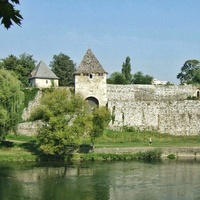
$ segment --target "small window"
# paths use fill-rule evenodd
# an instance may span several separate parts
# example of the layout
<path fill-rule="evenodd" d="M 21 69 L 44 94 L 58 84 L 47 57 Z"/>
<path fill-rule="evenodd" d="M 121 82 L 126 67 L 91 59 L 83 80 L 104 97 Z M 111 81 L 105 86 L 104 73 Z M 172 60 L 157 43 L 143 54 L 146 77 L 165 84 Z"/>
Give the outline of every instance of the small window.
<path fill-rule="evenodd" d="M 89 74 L 89 78 L 92 79 L 93 77 L 93 75 L 91 74 Z"/>
<path fill-rule="evenodd" d="M 46 84 L 48 84 L 48 80 L 46 80 Z"/>
<path fill-rule="evenodd" d="M 200 91 L 197 91 L 197 98 L 200 98 Z"/>

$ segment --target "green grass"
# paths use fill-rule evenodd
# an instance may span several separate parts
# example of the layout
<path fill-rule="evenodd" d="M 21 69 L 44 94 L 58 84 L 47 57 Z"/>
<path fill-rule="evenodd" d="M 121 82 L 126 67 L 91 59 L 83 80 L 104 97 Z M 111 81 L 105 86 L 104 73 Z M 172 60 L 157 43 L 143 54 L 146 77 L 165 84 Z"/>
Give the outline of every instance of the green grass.
<path fill-rule="evenodd" d="M 133 160 L 137 159 L 137 156 L 134 154 L 129 153 L 117 154 L 111 154 L 95 153 L 91 153 L 89 154 L 81 154 L 79 155 L 79 159 L 83 161 L 103 161 L 120 160 Z M 74 158 L 75 157 L 76 159 L 76 156 L 72 157 Z"/>
<path fill-rule="evenodd" d="M 126 131 L 119 131 L 105 130 L 103 135 L 97 139 L 95 144 L 95 148 L 100 148 L 104 147 L 108 148 L 133 147 L 145 147 L 149 146 L 149 138 L 152 137 L 152 143 L 151 147 L 200 147 L 200 135 L 192 136 L 175 136 L 167 134 L 162 134 L 154 132 L 147 131 L 139 132 L 133 129 Z M 0 143 L 0 161 L 35 161 L 37 158 L 36 154 L 37 150 L 35 144 L 36 137 L 23 136 L 19 135 L 7 135 L 6 137 L 7 143 Z M 138 158 L 153 156 L 155 152 L 145 152 L 145 154 L 132 155 L 130 154 L 124 154 L 119 155 L 113 154 L 106 155 L 102 154 L 90 154 L 92 153 L 84 154 L 77 154 L 76 157 L 77 158 L 85 160 L 115 160 L 128 159 L 126 158 L 132 159 L 138 156 Z M 88 139 L 80 142 L 83 144 L 90 144 L 90 140 Z"/>
<path fill-rule="evenodd" d="M 0 150 L 0 161 L 36 161 L 37 156 L 35 155 L 31 152 L 24 148 L 17 145 L 12 146 L 14 147 L 1 147 Z"/>
<path fill-rule="evenodd" d="M 132 153 L 119 153 L 121 154 L 113 153 L 106 153 L 108 154 L 102 153 L 93 153 L 83 154 L 79 154 L 79 159 L 84 161 L 88 161 L 105 160 L 149 160 L 147 161 L 159 160 L 161 157 L 162 151 L 158 149 L 154 149 L 146 152 L 139 152 L 134 154 Z M 76 154 L 72 159 L 74 158 L 75 159 L 77 158 Z"/>
<path fill-rule="evenodd" d="M 200 146 L 200 135 L 192 136 L 177 136 L 166 134 L 156 133 L 158 132 L 144 131 L 140 132 L 138 131 L 134 131 L 134 129 L 131 130 L 133 131 L 121 131 L 105 130 L 103 135 L 99 138 L 96 139 L 95 146 L 96 148 L 107 147 L 144 147 L 149 146 L 149 139 L 151 136 L 152 140 L 152 147 L 187 147 Z M 30 137 L 30 136 L 17 135 L 11 134 L 13 135 L 7 135 L 6 138 L 8 140 L 12 140 L 20 142 L 33 142 L 36 140 L 36 136 L 34 136 Z M 89 144 L 91 143 L 89 139 L 86 139 L 81 141 L 81 143 Z"/>
<path fill-rule="evenodd" d="M 21 135 L 15 135 L 11 134 L 6 136 L 6 141 L 1 143 L 0 144 L 0 161 L 36 161 L 37 157 L 35 153 L 36 151 L 35 145 L 35 141 L 36 137 L 25 136 Z"/>
<path fill-rule="evenodd" d="M 14 140 L 15 142 L 19 141 L 18 142 L 22 141 L 20 142 L 31 142 L 36 140 L 36 136 L 28 136 L 22 135 L 8 134 L 10 135 L 6 135 L 6 140 Z"/>
<path fill-rule="evenodd" d="M 147 131 L 141 131 L 143 132 L 135 131 L 119 131 L 105 130 L 104 134 L 99 138 L 97 139 L 95 147 L 99 148 L 104 147 L 142 147 L 149 146 L 149 139 L 151 136 L 152 140 L 152 147 L 185 147 L 200 146 L 200 135 L 192 136 L 175 136 L 167 134 L 163 134 L 155 132 Z"/>

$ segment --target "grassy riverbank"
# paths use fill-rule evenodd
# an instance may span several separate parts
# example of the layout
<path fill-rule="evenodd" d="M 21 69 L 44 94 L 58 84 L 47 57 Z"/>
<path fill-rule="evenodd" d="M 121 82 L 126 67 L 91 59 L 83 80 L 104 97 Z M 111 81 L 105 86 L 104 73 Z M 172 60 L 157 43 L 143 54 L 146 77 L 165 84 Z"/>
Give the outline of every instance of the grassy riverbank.
<path fill-rule="evenodd" d="M 106 130 L 102 136 L 102 137 L 98 138 L 95 145 L 95 148 L 112 148 L 135 147 L 149 147 L 149 138 L 152 137 L 152 142 L 151 147 L 155 147 L 155 149 L 158 147 L 200 147 L 200 136 L 175 136 L 146 131 L 144 132 L 138 132 L 134 130 L 129 129 L 121 132 L 117 131 Z M 35 143 L 35 137 L 20 136 L 11 135 L 7 135 L 6 140 L 8 141 L 5 143 L 0 143 L 0 161 L 34 161 L 38 158 L 35 153 L 36 152 Z M 78 154 L 74 155 L 73 159 L 90 160 L 116 160 L 137 159 L 154 156 L 158 157 L 159 152 L 155 153 L 154 151 L 152 152 L 147 152 L 144 154 L 133 154 L 129 153 L 123 154 L 106 154 L 108 155 L 102 154 L 93 153 L 85 154 Z M 80 143 L 90 144 L 90 140 L 85 140 Z"/>
<path fill-rule="evenodd" d="M 35 161 L 37 158 L 36 154 L 34 153 L 35 151 L 35 139 L 34 137 L 20 136 L 11 135 L 7 135 L 6 141 L 0 143 L 0 161 Z"/>
<path fill-rule="evenodd" d="M 124 147 L 144 147 L 149 146 L 149 139 L 151 136 L 152 140 L 152 145 L 150 146 L 157 147 L 191 147 L 195 146 L 200 147 L 200 135 L 192 136 L 175 136 L 167 134 L 161 134 L 156 132 L 146 131 L 141 132 L 135 131 L 136 130 L 130 128 L 125 131 L 118 131 L 106 130 L 103 135 L 103 136 L 98 139 L 97 142 L 96 146 L 97 148 L 102 147 L 119 147 L 117 148 Z"/>

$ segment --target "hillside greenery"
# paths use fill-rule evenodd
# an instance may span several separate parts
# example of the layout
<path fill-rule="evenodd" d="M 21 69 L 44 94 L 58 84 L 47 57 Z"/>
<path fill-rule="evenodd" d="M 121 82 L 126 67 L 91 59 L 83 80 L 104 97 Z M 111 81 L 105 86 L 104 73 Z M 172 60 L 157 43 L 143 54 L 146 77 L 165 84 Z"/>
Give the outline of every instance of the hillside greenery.
<path fill-rule="evenodd" d="M 6 69 L 7 70 L 13 73 L 15 73 L 15 75 L 21 83 L 23 87 L 25 87 L 29 86 L 29 77 L 31 73 L 35 67 L 35 65 L 36 61 L 33 58 L 33 56 L 25 53 L 24 53 L 19 56 L 19 57 L 12 55 L 12 54 L 5 58 L 0 61 L 0 68 Z"/>
<path fill-rule="evenodd" d="M 106 127 L 110 119 L 110 115 L 108 110 L 104 107 L 97 108 L 93 111 L 90 111 L 87 104 L 83 98 L 79 95 L 71 92 L 65 88 L 46 90 L 43 94 L 40 105 L 35 109 L 31 115 L 31 120 L 33 121 L 42 120 L 42 125 L 39 129 L 37 138 L 36 143 L 39 151 L 41 155 L 49 159 L 50 158 L 63 159 L 68 150 L 67 146 L 72 144 L 76 145 L 80 143 L 81 138 L 86 138 L 90 140 L 94 146 L 96 138 L 100 137 L 103 133 L 104 128 Z"/>
<path fill-rule="evenodd" d="M 9 133 L 10 131 L 14 131 L 20 119 L 19 115 L 20 111 L 23 106 L 24 94 L 21 89 L 21 84 L 16 77 L 14 73 L 10 73 L 9 71 L 4 69 L 0 69 L 0 120 L 0 140 L 5 137 L 5 135 Z"/>
<path fill-rule="evenodd" d="M 119 131 L 110 130 L 106 129 L 101 136 L 97 139 L 95 147 L 98 148 L 104 148 L 139 147 L 149 147 L 149 141 L 149 137 L 152 137 L 152 144 L 150 147 L 154 147 L 154 150 L 148 150 L 147 152 L 134 154 L 130 153 L 116 154 L 109 154 L 87 153 L 81 152 L 79 150 L 82 145 L 86 146 L 91 144 L 91 141 L 88 137 L 87 141 L 83 136 L 80 140 L 80 144 L 73 147 L 74 152 L 80 152 L 80 153 L 71 154 L 72 152 L 65 155 L 65 159 L 84 160 L 124 160 L 141 159 L 145 160 L 158 159 L 161 153 L 159 149 L 162 147 L 200 147 L 200 135 L 192 136 L 175 136 L 167 134 L 162 134 L 154 132 L 144 131 L 129 131 L 125 130 Z M 33 161 L 40 160 L 41 158 L 37 148 L 36 143 L 37 137 L 35 136 L 30 137 L 18 135 L 8 134 L 6 137 L 6 141 L 0 144 L 0 161 Z"/>

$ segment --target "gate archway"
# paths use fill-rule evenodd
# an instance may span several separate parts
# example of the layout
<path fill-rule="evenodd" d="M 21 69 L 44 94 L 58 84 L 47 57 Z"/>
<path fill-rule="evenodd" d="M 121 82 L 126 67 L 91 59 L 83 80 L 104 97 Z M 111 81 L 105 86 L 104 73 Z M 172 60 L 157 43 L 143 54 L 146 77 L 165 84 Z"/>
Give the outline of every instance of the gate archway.
<path fill-rule="evenodd" d="M 90 97 L 86 98 L 86 103 L 87 101 L 90 110 L 94 110 L 95 108 L 99 107 L 99 103 L 98 99 L 97 99 L 94 97 Z"/>

